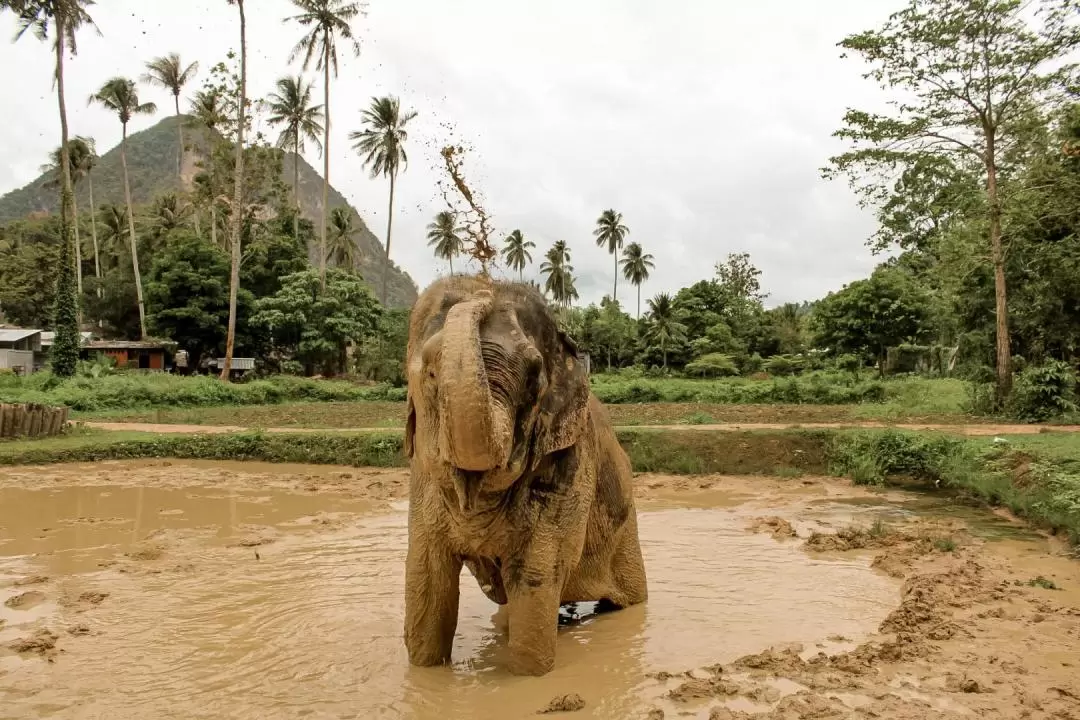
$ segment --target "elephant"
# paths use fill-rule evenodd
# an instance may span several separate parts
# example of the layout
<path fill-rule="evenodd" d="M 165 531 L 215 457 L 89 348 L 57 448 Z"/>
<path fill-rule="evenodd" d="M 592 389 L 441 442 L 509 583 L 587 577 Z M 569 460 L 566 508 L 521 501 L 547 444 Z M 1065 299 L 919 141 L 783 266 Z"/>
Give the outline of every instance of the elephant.
<path fill-rule="evenodd" d="M 619 609 L 647 600 L 646 576 L 638 535 L 630 461 L 618 442 L 606 411 L 590 390 L 588 376 L 575 344 L 559 327 L 543 296 L 530 285 L 492 280 L 481 276 L 456 276 L 435 281 L 419 297 L 411 313 L 406 357 L 407 405 L 405 448 L 410 467 L 404 637 L 410 662 L 418 667 L 449 663 L 457 621 L 461 568 L 466 565 L 488 598 L 507 607 L 509 626 L 509 671 L 518 675 L 544 675 L 554 667 L 559 605 L 577 601 L 598 601 L 598 608 Z"/>

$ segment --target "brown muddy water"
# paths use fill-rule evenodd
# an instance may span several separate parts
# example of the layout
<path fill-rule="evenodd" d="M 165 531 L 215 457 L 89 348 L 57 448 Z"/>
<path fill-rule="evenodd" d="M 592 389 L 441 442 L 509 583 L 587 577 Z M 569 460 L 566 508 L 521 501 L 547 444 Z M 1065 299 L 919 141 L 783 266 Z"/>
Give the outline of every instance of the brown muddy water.
<path fill-rule="evenodd" d="M 729 663 L 772 647 L 799 647 L 799 657 L 851 653 L 873 636 L 901 603 L 904 574 L 880 568 L 872 551 L 809 553 L 800 539 L 747 530 L 763 515 L 783 517 L 800 537 L 882 519 L 892 523 L 946 511 L 941 501 L 895 492 L 875 495 L 828 480 L 639 477 L 639 524 L 651 595 L 646 605 L 597 617 L 589 604 L 563 608 L 556 669 L 544 678 L 516 678 L 504 671 L 505 618 L 465 571 L 452 668 L 410 668 L 401 638 L 407 477 L 403 472 L 252 464 L 156 461 L 9 469 L 0 473 L 0 718 L 513 718 L 533 716 L 555 696 L 578 693 L 587 705 L 573 717 L 637 718 L 651 711 L 705 718 L 722 710 L 782 713 L 785 703 L 804 698 L 811 681 L 777 672 L 740 690 L 714 685 L 685 688 L 716 670 L 680 672 Z M 1048 556 L 1046 543 L 985 512 L 950 507 L 949 511 L 1002 549 L 995 561 L 1036 569 L 1065 590 L 1016 589 L 1076 602 L 1080 578 L 1073 563 Z M 933 683 L 920 682 L 912 669 L 910 684 L 893 693 L 940 713 L 978 708 L 933 698 Z M 1067 634 L 1062 648 L 1043 648 L 1046 663 L 1080 663 L 1080 643 Z M 854 712 L 882 699 L 849 687 L 828 697 Z"/>

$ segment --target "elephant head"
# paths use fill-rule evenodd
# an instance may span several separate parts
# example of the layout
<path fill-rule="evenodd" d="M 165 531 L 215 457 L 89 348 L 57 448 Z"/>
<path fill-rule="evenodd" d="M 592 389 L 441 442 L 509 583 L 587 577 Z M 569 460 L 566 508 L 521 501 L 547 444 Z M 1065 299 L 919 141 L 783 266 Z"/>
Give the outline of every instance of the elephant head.
<path fill-rule="evenodd" d="M 462 510 L 469 508 L 480 490 L 502 491 L 547 455 L 571 446 L 580 435 L 588 414 L 588 379 L 573 342 L 560 330 L 541 295 L 527 286 L 461 277 L 436 282 L 418 301 L 410 322 L 408 416 L 406 432 L 406 453 L 423 453 L 422 461 L 451 475 Z"/>

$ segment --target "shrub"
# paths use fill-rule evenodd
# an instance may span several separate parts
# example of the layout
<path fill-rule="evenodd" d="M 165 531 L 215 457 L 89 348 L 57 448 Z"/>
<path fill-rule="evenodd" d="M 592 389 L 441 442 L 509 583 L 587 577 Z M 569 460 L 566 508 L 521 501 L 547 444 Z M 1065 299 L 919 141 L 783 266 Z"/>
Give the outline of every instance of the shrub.
<path fill-rule="evenodd" d="M 1018 375 L 1008 407 L 1009 414 L 1019 419 L 1027 421 L 1043 421 L 1055 418 L 1077 410 L 1076 397 L 1076 373 L 1067 362 L 1052 360 L 1041 365 L 1029 367 Z"/>
<path fill-rule="evenodd" d="M 704 377 L 728 377 L 740 374 L 734 361 L 729 355 L 722 353 L 709 353 L 694 360 L 685 366 L 686 374 Z"/>
<path fill-rule="evenodd" d="M 887 476 L 905 476 L 924 481 L 939 482 L 947 472 L 951 458 L 961 448 L 963 441 L 952 437 L 887 430 L 880 432 L 858 433 L 838 436 L 831 451 L 832 468 L 835 473 L 850 476 L 859 484 L 882 484 Z"/>
<path fill-rule="evenodd" d="M 851 354 L 842 354 L 836 360 L 836 366 L 839 370 L 857 375 L 863 364 L 861 360 L 858 356 Z"/>

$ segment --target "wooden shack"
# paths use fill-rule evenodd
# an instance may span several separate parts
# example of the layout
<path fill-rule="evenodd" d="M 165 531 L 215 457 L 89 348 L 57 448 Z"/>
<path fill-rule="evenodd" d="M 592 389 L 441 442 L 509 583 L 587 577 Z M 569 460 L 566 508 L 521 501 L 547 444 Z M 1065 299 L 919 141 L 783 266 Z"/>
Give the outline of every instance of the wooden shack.
<path fill-rule="evenodd" d="M 93 340 L 85 343 L 82 348 L 82 354 L 85 358 L 89 359 L 95 356 L 107 356 L 114 360 L 117 368 L 128 369 L 136 369 L 160 372 L 165 371 L 165 358 L 170 344 L 163 341 L 146 340 L 142 341 L 112 340 Z"/>

